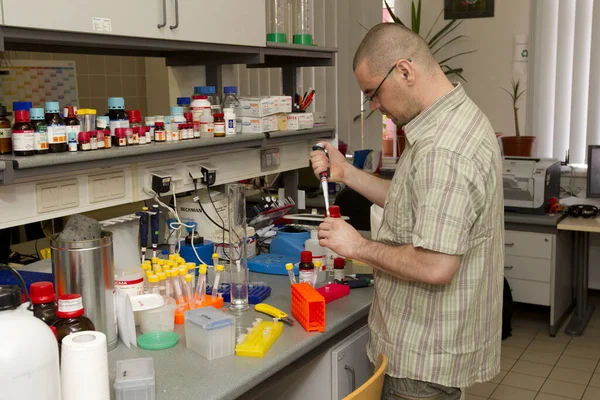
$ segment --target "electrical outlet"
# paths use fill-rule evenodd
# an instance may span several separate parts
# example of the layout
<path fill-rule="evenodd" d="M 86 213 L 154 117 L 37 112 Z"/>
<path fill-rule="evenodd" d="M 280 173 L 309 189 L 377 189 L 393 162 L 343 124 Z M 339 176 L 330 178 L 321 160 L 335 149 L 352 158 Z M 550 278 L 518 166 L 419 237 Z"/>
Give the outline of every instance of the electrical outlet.
<path fill-rule="evenodd" d="M 88 186 L 89 202 L 93 204 L 94 203 L 126 197 L 125 177 L 124 171 L 114 173 L 88 176 Z"/>
<path fill-rule="evenodd" d="M 280 164 L 280 148 L 272 148 L 270 149 L 261 150 L 260 155 L 261 153 L 261 172 L 275 170 L 279 168 Z"/>
<path fill-rule="evenodd" d="M 37 184 L 36 187 L 36 193 L 37 209 L 38 213 L 42 213 L 77 207 L 79 206 L 79 188 L 77 179 L 70 179 L 65 181 Z"/>

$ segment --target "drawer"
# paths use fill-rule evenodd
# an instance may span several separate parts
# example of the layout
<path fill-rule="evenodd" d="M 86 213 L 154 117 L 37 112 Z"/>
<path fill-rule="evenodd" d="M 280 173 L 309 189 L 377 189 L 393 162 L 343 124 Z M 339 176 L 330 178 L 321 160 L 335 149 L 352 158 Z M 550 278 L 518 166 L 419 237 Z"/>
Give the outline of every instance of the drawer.
<path fill-rule="evenodd" d="M 518 302 L 541 305 L 546 306 L 550 306 L 550 283 L 546 283 L 506 277 L 511 288 L 512 292 L 513 301 Z"/>
<path fill-rule="evenodd" d="M 505 233 L 504 245 L 505 255 L 509 255 L 540 258 L 551 259 L 552 257 L 552 234 L 534 233 L 529 232 L 511 231 L 507 230 Z"/>
<path fill-rule="evenodd" d="M 524 279 L 534 281 L 545 282 L 549 283 L 551 280 L 551 260 L 547 259 L 515 256 L 509 255 L 505 255 L 504 268 L 504 273 L 505 277 L 510 278 Z"/>

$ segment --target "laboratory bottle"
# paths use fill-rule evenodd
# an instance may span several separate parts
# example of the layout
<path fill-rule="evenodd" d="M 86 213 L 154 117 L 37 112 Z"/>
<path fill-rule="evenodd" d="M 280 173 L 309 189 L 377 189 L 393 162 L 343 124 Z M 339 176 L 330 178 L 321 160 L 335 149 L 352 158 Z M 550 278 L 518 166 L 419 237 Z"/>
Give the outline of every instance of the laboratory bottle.
<path fill-rule="evenodd" d="M 80 132 L 78 136 L 78 151 L 88 151 L 92 150 L 92 146 L 90 132 Z"/>
<path fill-rule="evenodd" d="M 33 282 L 30 287 L 30 298 L 33 305 L 33 315 L 43 321 L 48 325 L 52 325 L 56 320 L 57 305 L 56 302 L 54 288 L 52 282 Z"/>
<path fill-rule="evenodd" d="M 155 140 L 154 137 L 154 131 L 156 119 L 152 116 L 149 116 L 145 117 L 145 125 L 147 128 L 151 128 L 147 131 L 146 135 L 146 139 L 147 143 L 153 142 Z"/>
<path fill-rule="evenodd" d="M 14 112 L 15 116 L 15 122 L 12 129 L 13 151 L 15 156 L 33 156 L 35 153 L 35 137 L 33 127 L 30 121 L 29 111 L 25 110 L 19 110 Z"/>
<path fill-rule="evenodd" d="M 83 331 L 94 331 L 95 329 L 93 322 L 82 314 L 84 314 L 84 309 L 81 295 L 77 294 L 67 294 L 59 296 L 58 300 L 58 309 L 56 313 L 57 319 L 53 325 L 56 329 L 57 340 L 61 345 L 63 338 L 72 333 Z"/>
<path fill-rule="evenodd" d="M 334 259 L 334 280 L 341 281 L 343 281 L 345 277 L 345 259 L 340 257 Z"/>
<path fill-rule="evenodd" d="M 112 145 L 112 141 L 109 128 L 109 118 L 106 116 L 99 116 L 96 118 L 96 122 L 98 145 L 98 149 L 109 149 Z"/>
<path fill-rule="evenodd" d="M 211 106 L 211 112 L 214 116 L 215 113 L 221 113 L 221 103 L 219 97 L 216 93 L 216 89 L 215 86 L 200 86 L 200 94 L 207 96 L 207 99 Z"/>
<path fill-rule="evenodd" d="M 93 131 L 88 131 L 87 133 L 89 136 L 90 140 L 91 150 L 98 150 L 97 132 L 95 130 Z M 81 143 L 81 138 L 80 141 Z"/>
<path fill-rule="evenodd" d="M 228 136 L 232 136 L 236 134 L 236 116 L 232 108 L 226 108 L 222 111 L 224 111 L 225 129 L 225 135 Z"/>
<path fill-rule="evenodd" d="M 307 251 L 303 251 L 301 254 L 301 259 L 299 265 L 299 281 L 300 283 L 304 282 L 308 283 L 312 286 L 314 285 L 313 280 L 314 269 L 314 265 L 312 262 L 312 256 L 311 252 Z"/>
<path fill-rule="evenodd" d="M 67 151 L 67 142 L 66 129 L 64 120 L 59 113 L 59 102 L 45 102 L 45 120 L 47 124 L 47 129 L 49 148 L 49 153 L 59 153 Z"/>
<path fill-rule="evenodd" d="M 313 38 L 312 34 L 313 30 L 313 18 L 312 14 L 313 10 L 313 0 L 294 0 L 294 5 L 295 25 L 294 29 L 293 42 L 294 44 L 313 45 Z"/>
<path fill-rule="evenodd" d="M 108 111 L 107 115 L 110 121 L 109 125 L 111 133 L 111 136 L 114 136 L 116 128 L 129 128 L 129 119 L 124 107 L 124 99 L 121 97 L 112 97 L 108 99 Z"/>
<path fill-rule="evenodd" d="M 330 249 L 327 249 L 326 260 L 326 268 L 328 275 L 332 275 L 334 271 L 334 260 L 340 256 L 335 252 Z M 329 212 L 330 218 L 341 218 L 341 215 L 339 206 L 333 205 L 329 207 Z"/>
<path fill-rule="evenodd" d="M 165 142 L 166 140 L 166 132 L 164 126 L 164 122 L 157 121 L 156 123 L 155 121 L 154 134 L 154 140 L 157 142 Z"/>
<path fill-rule="evenodd" d="M 181 128 L 185 128 L 179 125 L 184 125 L 186 121 L 184 115 L 184 111 L 182 107 L 177 106 L 175 107 L 171 107 L 171 116 L 172 118 L 171 129 L 173 133 L 173 141 L 177 141 L 182 139 L 182 135 Z"/>
<path fill-rule="evenodd" d="M 78 137 L 81 130 L 79 119 L 77 118 L 76 111 L 76 107 L 69 106 L 63 108 L 64 123 L 65 121 L 67 139 L 68 147 L 68 152 L 76 152 L 78 149 Z"/>
<path fill-rule="evenodd" d="M 286 16 L 286 3 L 290 0 L 267 0 L 267 34 L 266 41 L 272 42 L 287 43 L 285 14 Z"/>
<path fill-rule="evenodd" d="M 214 137 L 225 137 L 225 125 L 224 114 L 222 113 L 215 113 L 214 115 L 213 113 L 214 121 Z"/>
<path fill-rule="evenodd" d="M 223 109 L 228 108 L 232 108 L 236 116 L 236 133 L 241 133 L 242 128 L 241 105 L 237 97 L 237 86 L 224 86 L 224 98 L 222 106 Z"/>
<path fill-rule="evenodd" d="M 31 108 L 30 111 L 31 122 L 34 130 L 35 154 L 47 154 L 49 151 L 48 146 L 48 142 L 47 125 L 44 118 L 44 108 Z"/>
<path fill-rule="evenodd" d="M 312 263 L 319 261 L 323 263 L 325 259 L 327 251 L 327 248 L 323 247 L 319 244 L 318 232 L 315 228 L 310 231 L 310 238 L 305 241 L 305 250 L 312 252 Z"/>
<path fill-rule="evenodd" d="M 186 132 L 185 135 L 187 139 L 192 139 L 196 136 L 194 135 L 193 122 L 193 115 L 190 110 L 189 112 L 184 112 L 185 124 L 185 128 Z M 198 138 L 199 136 L 199 131 L 198 133 Z"/>
<path fill-rule="evenodd" d="M 134 144 L 139 144 L 141 140 L 140 135 L 139 129 L 142 125 L 141 124 L 141 114 L 140 110 L 128 110 L 127 113 L 129 121 L 129 127 L 133 129 L 134 131 L 134 136 L 137 135 L 137 143 Z M 133 142 L 136 142 L 135 138 Z"/>
<path fill-rule="evenodd" d="M 204 109 L 203 115 L 200 118 L 200 134 L 202 138 L 209 138 L 214 137 L 214 118 L 212 114 L 210 109 Z"/>
<path fill-rule="evenodd" d="M 178 97 L 177 100 L 177 106 L 182 108 L 183 109 L 183 113 L 190 112 L 191 108 L 190 109 L 191 101 L 189 97 Z"/>
<path fill-rule="evenodd" d="M 0 105 L 0 154 L 12 154 L 12 128 L 10 120 L 7 117 L 7 111 L 5 105 Z"/>

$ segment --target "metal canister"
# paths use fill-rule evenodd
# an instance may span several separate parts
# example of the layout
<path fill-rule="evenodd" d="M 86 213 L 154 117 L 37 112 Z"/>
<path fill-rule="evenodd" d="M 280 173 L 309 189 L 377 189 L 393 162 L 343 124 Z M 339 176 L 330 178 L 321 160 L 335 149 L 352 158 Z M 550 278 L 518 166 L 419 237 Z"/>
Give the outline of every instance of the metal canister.
<path fill-rule="evenodd" d="M 60 241 L 57 234 L 51 238 L 52 265 L 57 296 L 70 293 L 81 294 L 86 316 L 91 319 L 97 330 L 103 332 L 107 337 L 108 351 L 116 348 L 118 341 L 114 297 L 114 271 L 113 238 L 111 232 L 103 231 L 100 239 L 79 241 Z"/>

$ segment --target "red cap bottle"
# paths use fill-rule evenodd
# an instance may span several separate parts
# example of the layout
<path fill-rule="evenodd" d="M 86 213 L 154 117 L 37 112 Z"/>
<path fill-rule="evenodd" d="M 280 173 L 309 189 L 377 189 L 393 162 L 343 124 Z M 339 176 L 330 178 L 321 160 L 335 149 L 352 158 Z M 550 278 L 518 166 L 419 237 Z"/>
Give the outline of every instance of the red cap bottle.
<path fill-rule="evenodd" d="M 18 110 L 14 112 L 15 116 L 15 122 L 20 122 L 25 123 L 30 122 L 30 115 L 28 110 Z"/>
<path fill-rule="evenodd" d="M 77 108 L 73 106 L 65 106 L 63 109 L 64 118 L 76 118 L 76 112 Z"/>
<path fill-rule="evenodd" d="M 129 122 L 132 123 L 140 123 L 141 121 L 141 114 L 140 110 L 127 110 L 127 114 L 129 118 Z"/>
<path fill-rule="evenodd" d="M 61 295 L 58 299 L 58 309 L 56 315 L 59 318 L 65 319 L 72 318 L 76 318 L 84 314 L 84 309 L 82 300 L 81 295 L 77 294 L 67 294 Z"/>
<path fill-rule="evenodd" d="M 53 284 L 50 282 L 36 282 L 31 284 L 30 289 L 30 297 L 32 304 L 40 304 L 52 302 L 55 300 L 55 296 Z"/>
<path fill-rule="evenodd" d="M 312 262 L 312 253 L 309 251 L 302 251 L 301 254 L 301 258 L 300 262 Z"/>
<path fill-rule="evenodd" d="M 334 269 L 343 269 L 345 266 L 345 259 L 343 258 L 335 258 L 334 261 Z"/>
<path fill-rule="evenodd" d="M 184 114 L 184 118 L 185 118 L 187 123 L 192 123 L 193 121 L 193 113 L 191 112 L 185 112 Z"/>
<path fill-rule="evenodd" d="M 329 208 L 329 214 L 331 218 L 341 218 L 341 215 L 339 206 L 335 205 L 331 205 Z"/>

